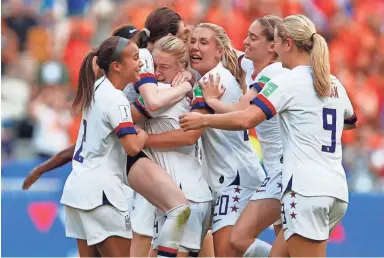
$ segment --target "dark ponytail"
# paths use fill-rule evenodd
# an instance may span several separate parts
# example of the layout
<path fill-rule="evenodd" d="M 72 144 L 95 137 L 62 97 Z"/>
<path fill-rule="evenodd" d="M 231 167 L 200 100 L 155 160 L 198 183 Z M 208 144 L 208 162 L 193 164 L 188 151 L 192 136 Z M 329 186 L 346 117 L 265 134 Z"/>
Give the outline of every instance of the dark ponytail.
<path fill-rule="evenodd" d="M 93 69 L 93 58 L 97 55 L 96 51 L 92 51 L 85 57 L 82 63 L 81 68 L 79 73 L 78 86 L 77 93 L 73 103 L 73 108 L 76 113 L 80 113 L 89 107 L 93 99 L 93 88 L 95 81 L 95 75 Z"/>
<path fill-rule="evenodd" d="M 150 14 L 147 18 L 145 22 L 145 28 L 139 33 L 138 37 L 137 44 L 139 48 L 146 48 L 148 45 L 148 43 L 155 43 L 159 39 L 170 34 L 176 36 L 179 30 L 180 22 L 182 20 L 180 15 L 172 10 L 166 7 L 162 7 L 157 9 Z"/>
<path fill-rule="evenodd" d="M 108 73 L 110 68 L 110 64 L 115 61 L 117 61 L 121 58 L 118 56 L 114 57 L 115 50 L 119 43 L 120 37 L 114 36 L 103 41 L 99 47 L 99 48 L 89 53 L 83 60 L 79 74 L 78 85 L 77 92 L 73 104 L 73 108 L 76 113 L 80 113 L 89 108 L 93 100 L 94 86 L 96 80 L 95 73 L 93 69 L 93 61 L 94 57 L 97 57 L 96 62 L 100 69 L 104 70 L 104 74 Z"/>

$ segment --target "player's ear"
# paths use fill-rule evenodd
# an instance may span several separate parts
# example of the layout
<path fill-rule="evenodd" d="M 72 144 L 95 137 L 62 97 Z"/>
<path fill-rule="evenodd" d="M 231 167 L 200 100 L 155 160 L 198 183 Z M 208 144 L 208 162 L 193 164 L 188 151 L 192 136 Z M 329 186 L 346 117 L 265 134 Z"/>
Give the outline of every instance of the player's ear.
<path fill-rule="evenodd" d="M 112 62 L 110 66 L 110 69 L 115 71 L 120 72 L 121 70 L 121 64 L 115 61 L 116 62 Z"/>
<path fill-rule="evenodd" d="M 287 51 L 290 51 L 293 47 L 294 43 L 292 39 L 291 38 L 287 38 L 286 41 Z"/>

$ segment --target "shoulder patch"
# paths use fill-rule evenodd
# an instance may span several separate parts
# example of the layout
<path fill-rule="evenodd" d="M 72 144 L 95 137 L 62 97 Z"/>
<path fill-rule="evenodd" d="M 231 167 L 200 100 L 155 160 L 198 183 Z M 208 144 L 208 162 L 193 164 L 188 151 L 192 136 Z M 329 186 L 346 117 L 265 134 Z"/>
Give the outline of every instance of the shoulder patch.
<path fill-rule="evenodd" d="M 265 97 L 269 97 L 278 87 L 277 85 L 272 82 L 268 82 L 265 86 L 261 92 Z"/>
<path fill-rule="evenodd" d="M 271 79 L 263 75 L 261 75 L 260 79 L 259 77 L 259 82 L 262 82 L 263 84 L 267 84 L 270 80 Z"/>

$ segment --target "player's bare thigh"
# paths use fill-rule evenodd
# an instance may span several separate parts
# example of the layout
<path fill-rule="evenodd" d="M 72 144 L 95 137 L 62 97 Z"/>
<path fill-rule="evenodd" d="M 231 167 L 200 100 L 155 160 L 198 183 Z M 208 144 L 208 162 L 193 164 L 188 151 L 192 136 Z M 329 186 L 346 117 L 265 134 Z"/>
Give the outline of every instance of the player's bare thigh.
<path fill-rule="evenodd" d="M 96 244 L 96 246 L 98 250 L 102 257 L 129 257 L 130 255 L 131 240 L 129 239 L 117 236 L 111 236 L 106 239 L 100 243 Z"/>
<path fill-rule="evenodd" d="M 167 172 L 148 158 L 140 158 L 130 169 L 128 176 L 128 181 L 131 187 L 149 201 L 155 206 L 158 207 L 165 212 L 177 206 L 188 203 L 182 191 L 174 182 Z"/>
<path fill-rule="evenodd" d="M 241 253 L 237 251 L 232 246 L 230 243 L 230 238 L 233 226 L 226 226 L 213 233 L 214 251 L 215 255 L 218 257 L 240 257 Z"/>
<path fill-rule="evenodd" d="M 88 245 L 86 240 L 81 239 L 77 239 L 77 243 L 79 255 L 81 257 L 101 257 L 101 256 L 97 249 L 95 245 L 89 246 Z"/>
<path fill-rule="evenodd" d="M 147 236 L 138 234 L 134 232 L 133 233 L 133 237 L 131 243 L 131 256 L 134 257 L 148 257 L 148 256 L 151 246 L 152 237 Z"/>
<path fill-rule="evenodd" d="M 237 221 L 232 230 L 230 241 L 232 246 L 241 253 L 245 253 L 248 248 L 263 231 L 278 220 L 280 217 L 280 202 L 276 199 L 261 199 L 259 200 L 255 200 L 249 201 Z"/>

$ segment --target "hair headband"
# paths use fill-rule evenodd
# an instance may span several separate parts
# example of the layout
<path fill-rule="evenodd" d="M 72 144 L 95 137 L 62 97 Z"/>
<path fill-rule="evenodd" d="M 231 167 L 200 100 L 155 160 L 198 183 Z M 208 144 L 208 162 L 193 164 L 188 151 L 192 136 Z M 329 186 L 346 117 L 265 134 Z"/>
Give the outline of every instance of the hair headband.
<path fill-rule="evenodd" d="M 117 45 L 111 57 L 111 62 L 115 61 L 120 57 L 122 52 L 127 45 L 129 44 L 129 40 L 125 38 L 119 37 L 119 40 Z"/>

